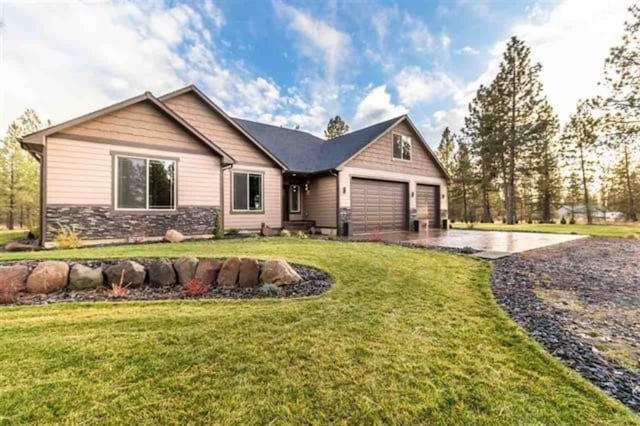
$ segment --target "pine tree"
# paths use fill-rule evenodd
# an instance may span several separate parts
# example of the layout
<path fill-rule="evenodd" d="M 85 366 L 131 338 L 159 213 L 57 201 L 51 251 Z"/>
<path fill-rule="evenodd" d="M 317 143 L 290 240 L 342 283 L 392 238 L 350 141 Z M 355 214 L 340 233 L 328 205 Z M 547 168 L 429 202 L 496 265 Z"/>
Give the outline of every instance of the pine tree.
<path fill-rule="evenodd" d="M 455 167 L 453 171 L 453 178 L 455 187 L 454 196 L 461 204 L 461 218 L 464 222 L 468 222 L 472 221 L 471 209 L 473 192 L 473 187 L 475 179 L 471 155 L 468 144 L 463 141 L 458 141 L 458 150 L 455 157 Z"/>
<path fill-rule="evenodd" d="M 330 119 L 327 126 L 326 130 L 324 131 L 324 135 L 326 139 L 332 139 L 336 138 L 345 134 L 349 131 L 349 127 L 338 114 L 336 116 Z"/>
<path fill-rule="evenodd" d="M 446 127 L 442 135 L 441 140 L 438 146 L 437 150 L 438 158 L 445 168 L 451 175 L 454 163 L 455 145 L 452 134 L 449 128 L 450 127 Z"/>
<path fill-rule="evenodd" d="M 545 103 L 542 93 L 542 86 L 539 80 L 541 65 L 532 63 L 530 56 L 530 49 L 523 42 L 516 37 L 512 37 L 509 42 L 500 65 L 500 69 L 491 89 L 491 93 L 495 103 L 494 107 L 499 116 L 497 122 L 500 125 L 495 128 L 496 134 L 503 142 L 504 162 L 503 166 L 506 221 L 509 225 L 517 222 L 516 204 L 517 196 L 516 188 L 518 176 L 521 171 L 529 167 L 525 158 L 539 129 L 538 116 Z"/>
<path fill-rule="evenodd" d="M 549 103 L 545 100 L 538 116 L 538 127 L 531 152 L 530 160 L 536 177 L 536 188 L 541 221 L 547 223 L 552 222 L 552 208 L 554 203 L 558 201 L 560 193 L 560 174 L 558 163 L 559 148 L 557 139 L 559 128 L 559 122 Z"/>
<path fill-rule="evenodd" d="M 591 210 L 591 198 L 589 187 L 593 180 L 594 170 L 594 164 L 599 135 L 600 120 L 591 113 L 589 103 L 582 101 L 578 103 L 576 111 L 570 118 L 564 129 L 562 137 L 562 145 L 563 155 L 566 161 L 571 165 L 577 168 L 580 174 L 584 204 L 585 206 L 588 224 L 592 224 L 593 220 Z"/>
<path fill-rule="evenodd" d="M 578 175 L 575 171 L 570 174 L 568 179 L 567 192 L 565 199 L 565 204 L 569 205 L 571 209 L 571 218 L 575 220 L 574 215 L 575 207 L 581 195 L 580 183 Z"/>
<path fill-rule="evenodd" d="M 42 123 L 34 110 L 28 109 L 21 116 L 9 125 L 7 133 L 0 146 L 0 208 L 6 218 L 6 224 L 9 229 L 14 229 L 17 222 L 22 226 L 26 224 L 33 225 L 37 216 L 39 204 L 38 200 L 39 170 L 38 163 L 25 150 L 20 147 L 19 137 L 36 131 L 42 127 Z"/>

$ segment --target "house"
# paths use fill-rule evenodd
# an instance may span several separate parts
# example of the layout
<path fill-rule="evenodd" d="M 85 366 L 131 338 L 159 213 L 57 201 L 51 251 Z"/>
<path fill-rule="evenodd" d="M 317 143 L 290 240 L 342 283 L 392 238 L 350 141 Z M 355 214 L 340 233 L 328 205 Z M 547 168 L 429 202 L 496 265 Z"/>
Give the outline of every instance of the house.
<path fill-rule="evenodd" d="M 563 216 L 567 220 L 572 217 L 578 222 L 586 222 L 587 218 L 586 214 L 587 210 L 584 204 L 579 204 L 575 205 L 564 205 L 556 210 L 556 217 L 560 220 Z M 624 220 L 624 213 L 617 211 L 609 211 L 597 206 L 591 206 L 592 219 L 600 221 L 607 222 L 619 221 Z"/>
<path fill-rule="evenodd" d="M 440 227 L 447 218 L 447 173 L 408 116 L 404 115 L 326 141 L 309 133 L 231 117 L 195 86 L 189 86 L 157 98 L 149 92 L 102 109 L 25 136 L 21 140 L 22 146 L 37 158 L 41 166 L 42 243 L 50 246 L 60 225 L 76 226 L 86 240 L 107 241 L 153 240 L 161 238 L 168 229 L 174 228 L 189 236 L 211 236 L 216 215 L 226 233 L 233 230 L 259 231 L 263 223 L 274 229 L 284 228 L 306 229 L 312 226 L 325 233 L 342 235 L 414 229 L 417 223 L 424 227 Z"/>

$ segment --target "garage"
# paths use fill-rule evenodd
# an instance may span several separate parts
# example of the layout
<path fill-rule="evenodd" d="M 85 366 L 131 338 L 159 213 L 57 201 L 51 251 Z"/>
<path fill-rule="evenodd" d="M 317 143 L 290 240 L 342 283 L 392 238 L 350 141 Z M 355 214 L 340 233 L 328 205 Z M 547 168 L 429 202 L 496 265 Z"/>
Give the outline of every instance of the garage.
<path fill-rule="evenodd" d="M 353 178 L 351 182 L 351 220 L 353 233 L 368 233 L 380 231 L 403 231 L 408 229 L 408 187 L 406 183 L 376 180 Z"/>
<path fill-rule="evenodd" d="M 440 228 L 440 195 L 439 186 L 431 185 L 417 185 L 416 203 L 417 207 L 417 215 L 422 227 L 435 228 Z"/>

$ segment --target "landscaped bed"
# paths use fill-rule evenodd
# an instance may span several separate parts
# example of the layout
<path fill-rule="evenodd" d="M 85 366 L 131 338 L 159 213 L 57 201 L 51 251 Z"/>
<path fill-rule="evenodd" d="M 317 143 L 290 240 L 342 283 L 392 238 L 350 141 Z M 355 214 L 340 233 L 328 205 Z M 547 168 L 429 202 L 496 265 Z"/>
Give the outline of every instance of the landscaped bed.
<path fill-rule="evenodd" d="M 238 273 L 232 285 L 221 285 L 216 279 L 226 263 L 226 259 L 196 259 L 190 256 L 177 259 L 134 259 L 127 261 L 115 260 L 64 261 L 70 271 L 61 290 L 48 292 L 30 292 L 25 289 L 15 295 L 14 300 L 4 302 L 17 305 L 29 305 L 76 302 L 146 300 L 192 299 L 196 298 L 207 299 L 215 298 L 242 299 L 275 297 L 282 298 L 313 296 L 321 294 L 329 289 L 331 285 L 330 277 L 324 272 L 300 265 L 289 265 L 300 279 L 280 285 L 269 283 L 261 283 L 259 272 L 265 268 L 264 263 L 249 259 L 239 262 L 239 269 L 245 264 L 256 266 L 255 277 L 251 278 L 252 282 L 246 283 L 246 277 Z M 142 282 L 132 282 L 127 271 L 120 278 L 118 266 L 123 265 L 139 265 L 143 276 Z M 43 262 L 31 261 L 25 262 L 0 264 L 0 280 L 3 271 L 15 266 L 25 268 L 32 272 Z M 114 293 L 113 285 L 122 285 L 122 294 Z M 80 277 L 76 271 L 83 271 L 84 275 Z M 280 265 L 284 261 L 273 261 Z"/>
<path fill-rule="evenodd" d="M 295 299 L 231 300 L 189 300 L 154 302 L 68 304 L 0 309 L 0 414 L 7 423 L 223 423 L 227 424 L 284 423 L 522 424 L 638 424 L 637 416 L 550 356 L 507 317 L 493 301 L 489 288 L 490 265 L 465 256 L 435 251 L 366 243 L 347 243 L 276 238 L 266 239 L 132 246 L 0 255 L 0 260 L 37 259 L 177 258 L 184 255 L 227 258 L 232 256 L 279 259 L 329 272 L 335 284 L 321 297 Z"/>
<path fill-rule="evenodd" d="M 551 353 L 610 394 L 640 413 L 640 265 L 640 241 L 590 238 L 518 254 L 495 262 L 492 287 L 498 301 L 508 313 Z"/>

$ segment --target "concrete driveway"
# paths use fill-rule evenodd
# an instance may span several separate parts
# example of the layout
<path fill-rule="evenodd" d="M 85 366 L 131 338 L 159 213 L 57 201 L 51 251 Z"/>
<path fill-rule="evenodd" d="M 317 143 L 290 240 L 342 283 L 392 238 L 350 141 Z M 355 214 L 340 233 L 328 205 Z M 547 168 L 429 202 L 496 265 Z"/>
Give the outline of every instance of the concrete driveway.
<path fill-rule="evenodd" d="M 455 230 L 430 229 L 419 233 L 413 232 L 399 232 L 383 233 L 379 236 L 385 241 L 410 243 L 427 247 L 441 247 L 459 249 L 470 247 L 477 251 L 493 253 L 498 257 L 544 247 L 586 237 L 585 236 L 562 234 L 553 234 L 521 232 Z M 372 235 L 357 235 L 351 239 L 366 241 L 372 239 Z"/>

